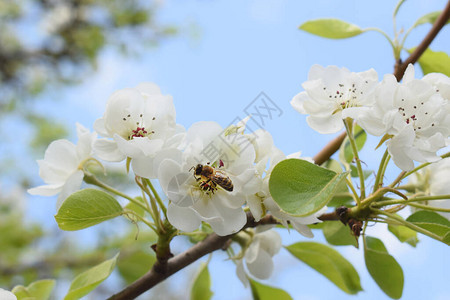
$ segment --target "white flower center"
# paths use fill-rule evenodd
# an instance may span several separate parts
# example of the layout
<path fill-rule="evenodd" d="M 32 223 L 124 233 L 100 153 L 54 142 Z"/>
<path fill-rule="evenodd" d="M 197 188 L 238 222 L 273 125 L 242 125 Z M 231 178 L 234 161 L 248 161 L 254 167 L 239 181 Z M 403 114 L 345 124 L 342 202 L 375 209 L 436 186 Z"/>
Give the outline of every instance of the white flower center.
<path fill-rule="evenodd" d="M 398 108 L 398 112 L 399 112 L 403 118 L 406 124 L 413 125 L 414 131 L 418 131 L 429 128 L 435 126 L 435 123 L 431 121 L 433 119 L 429 117 L 429 114 L 424 105 L 424 101 L 418 102 L 420 101 L 409 101 L 402 98 L 401 101 L 402 105 Z"/>
<path fill-rule="evenodd" d="M 152 124 L 145 124 L 145 121 L 144 116 L 142 113 L 137 117 L 130 114 L 127 115 L 122 118 L 122 121 L 127 123 L 126 125 L 128 128 L 128 133 L 126 137 L 129 141 L 136 137 L 149 137 L 150 135 L 155 133 L 155 131 L 151 130 L 152 126 Z M 154 117 L 150 120 L 154 121 L 156 118 Z"/>
<path fill-rule="evenodd" d="M 332 91 L 330 94 L 327 90 L 327 87 L 323 87 L 323 90 L 328 94 L 328 98 L 335 101 L 336 105 L 336 109 L 335 112 L 348 108 L 353 107 L 360 107 L 359 101 L 359 97 L 364 94 L 363 89 L 359 89 L 356 83 L 346 84 L 340 82 L 335 89 L 331 89 Z M 369 83 L 366 79 L 365 84 Z"/>

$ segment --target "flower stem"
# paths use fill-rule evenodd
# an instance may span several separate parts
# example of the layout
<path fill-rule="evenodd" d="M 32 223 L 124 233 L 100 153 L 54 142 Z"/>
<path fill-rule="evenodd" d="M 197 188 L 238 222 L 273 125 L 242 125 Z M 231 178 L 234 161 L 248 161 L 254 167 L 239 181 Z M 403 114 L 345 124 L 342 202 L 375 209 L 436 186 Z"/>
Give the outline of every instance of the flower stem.
<path fill-rule="evenodd" d="M 104 189 L 110 192 L 126 199 L 140 207 L 146 211 L 149 212 L 148 208 L 141 203 L 140 201 L 133 198 L 129 196 L 98 180 L 95 176 L 91 175 L 85 173 L 84 180 L 86 183 L 95 185 Z"/>
<path fill-rule="evenodd" d="M 144 223 L 154 231 L 157 232 L 157 228 L 155 227 L 153 223 L 150 222 L 146 219 L 135 213 L 134 211 L 130 210 L 125 210 L 126 215 L 127 214 L 130 214 L 134 216 L 138 219 Z"/>
<path fill-rule="evenodd" d="M 383 179 L 386 169 L 387 165 L 389 161 L 389 157 L 390 157 L 388 152 L 386 148 L 386 150 L 380 162 L 379 168 L 377 173 L 373 191 L 374 194 L 378 188 L 379 189 L 383 184 Z"/>
<path fill-rule="evenodd" d="M 442 242 L 442 238 L 441 237 L 410 222 L 406 221 L 400 217 L 396 215 L 382 210 L 376 209 L 372 209 L 373 212 L 376 213 L 384 215 L 399 222 L 400 223 L 404 226 L 423 234 Z"/>
<path fill-rule="evenodd" d="M 351 190 L 352 191 L 353 197 L 354 198 L 356 202 L 358 207 L 361 205 L 361 201 L 358 194 L 357 193 L 355 189 L 351 180 L 346 177 L 346 182 L 348 186 Z"/>
<path fill-rule="evenodd" d="M 394 56 L 397 56 L 396 49 L 397 48 L 392 40 L 385 32 L 378 28 L 374 27 L 371 27 L 363 29 L 364 32 L 370 31 L 374 31 L 379 33 L 383 35 L 384 36 L 391 46 L 394 52 Z"/>
<path fill-rule="evenodd" d="M 143 192 L 144 192 L 149 196 L 150 200 L 151 211 L 153 212 L 152 215 L 153 218 L 157 228 L 158 228 L 158 232 L 160 232 L 164 233 L 164 229 L 162 223 L 162 221 L 160 217 L 160 213 L 157 205 L 155 197 L 152 194 L 148 188 L 147 182 L 146 182 L 145 178 L 142 178 L 136 175 L 135 180 L 136 182 Z"/>
<path fill-rule="evenodd" d="M 165 217 L 167 218 L 167 209 L 165 205 L 159 195 L 151 182 L 151 180 L 147 179 L 145 179 L 145 180 L 147 184 L 150 188 L 161 209 L 162 210 Z"/>
<path fill-rule="evenodd" d="M 352 125 L 353 120 L 349 118 L 347 118 L 344 122 L 347 133 L 354 156 L 356 163 L 358 174 L 360 181 L 360 186 L 361 192 L 360 199 L 364 199 L 365 197 L 365 188 L 364 175 L 358 153 L 356 142 L 354 138 L 352 127 L 353 127 L 353 123 Z"/>
<path fill-rule="evenodd" d="M 427 205 L 424 205 L 415 203 L 411 203 L 408 205 L 425 210 L 429 210 L 433 211 L 444 212 L 450 213 L 450 209 L 446 208 L 435 207 Z"/>
<path fill-rule="evenodd" d="M 429 201 L 433 200 L 437 200 L 450 199 L 450 195 L 441 195 L 437 196 L 428 196 L 413 198 L 405 200 L 390 200 L 377 202 L 373 204 L 373 206 L 378 207 L 390 205 L 401 204 L 406 204 L 412 202 Z"/>

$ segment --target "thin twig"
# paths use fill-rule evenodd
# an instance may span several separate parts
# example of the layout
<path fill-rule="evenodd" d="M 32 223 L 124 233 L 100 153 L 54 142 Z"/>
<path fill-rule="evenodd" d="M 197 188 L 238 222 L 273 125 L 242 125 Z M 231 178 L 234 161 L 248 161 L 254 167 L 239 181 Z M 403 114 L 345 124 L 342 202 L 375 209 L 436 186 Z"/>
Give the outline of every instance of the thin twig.
<path fill-rule="evenodd" d="M 450 1 L 448 1 L 446 6 L 438 18 L 433 25 L 431 29 L 420 44 L 416 48 L 404 62 L 400 60 L 396 62 L 395 68 L 394 75 L 399 82 L 403 77 L 404 73 L 409 63 L 413 64 L 418 61 L 420 57 L 428 47 L 440 31 L 450 18 Z"/>

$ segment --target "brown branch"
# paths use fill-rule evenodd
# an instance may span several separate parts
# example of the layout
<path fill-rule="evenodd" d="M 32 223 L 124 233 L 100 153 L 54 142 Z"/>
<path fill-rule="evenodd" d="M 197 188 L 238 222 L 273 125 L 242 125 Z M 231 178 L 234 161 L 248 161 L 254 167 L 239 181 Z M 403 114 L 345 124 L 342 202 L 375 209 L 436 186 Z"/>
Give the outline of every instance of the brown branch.
<path fill-rule="evenodd" d="M 318 165 L 322 165 L 325 162 L 339 149 L 346 136 L 346 132 L 344 132 L 332 140 L 317 154 L 313 157 L 314 162 Z"/>
<path fill-rule="evenodd" d="M 429 32 L 422 41 L 404 62 L 400 60 L 396 62 L 394 74 L 398 82 L 402 79 L 405 71 L 407 67 L 410 63 L 413 64 L 418 61 L 420 57 L 428 47 L 440 31 L 450 18 L 450 1 L 448 1 L 446 6 L 438 18 L 433 25 Z"/>
<path fill-rule="evenodd" d="M 336 211 L 332 211 L 334 212 L 326 213 L 325 213 L 318 217 L 319 220 L 324 221 L 336 221 L 341 220 L 336 212 Z"/>
<path fill-rule="evenodd" d="M 118 293 L 107 299 L 114 300 L 120 300 L 133 299 L 142 294 L 175 273 L 207 254 L 223 248 L 231 238 L 234 235 L 222 236 L 212 233 L 209 236 L 186 251 L 174 257 L 167 260 L 164 270 L 158 269 L 158 262 L 156 262 L 152 269 L 136 281 Z M 243 229 L 253 227 L 260 225 L 278 224 L 278 221 L 269 214 L 256 223 L 255 219 L 249 214 L 247 214 L 247 222 Z"/>

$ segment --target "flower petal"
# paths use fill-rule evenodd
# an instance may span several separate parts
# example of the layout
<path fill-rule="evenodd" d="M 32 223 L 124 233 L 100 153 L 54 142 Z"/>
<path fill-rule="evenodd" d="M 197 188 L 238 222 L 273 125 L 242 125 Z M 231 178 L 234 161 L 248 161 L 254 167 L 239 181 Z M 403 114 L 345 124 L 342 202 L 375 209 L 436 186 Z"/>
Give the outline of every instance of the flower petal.
<path fill-rule="evenodd" d="M 262 250 L 261 250 L 255 260 L 251 262 L 246 261 L 247 267 L 250 273 L 254 276 L 260 279 L 265 279 L 269 278 L 272 273 L 274 268 L 274 264 L 273 263 L 272 258 L 266 251 Z"/>
<path fill-rule="evenodd" d="M 106 161 L 115 162 L 119 162 L 125 159 L 126 155 L 121 152 L 118 147 L 116 141 L 103 138 L 101 139 L 95 140 L 93 145 L 94 151 L 95 154 L 101 159 Z"/>
<path fill-rule="evenodd" d="M 177 228 L 184 231 L 189 232 L 193 231 L 199 228 L 200 224 L 201 224 L 201 220 L 196 212 L 192 208 L 186 207 L 180 207 L 171 203 L 170 203 L 167 210 L 167 216 L 170 223 Z"/>
<path fill-rule="evenodd" d="M 83 180 L 84 176 L 84 175 L 83 171 L 79 170 L 78 170 L 68 178 L 61 191 L 58 197 L 56 205 L 56 208 L 58 211 L 65 199 L 75 192 L 79 190 Z"/>
<path fill-rule="evenodd" d="M 62 182 L 61 184 L 47 185 L 43 185 L 36 187 L 28 189 L 27 192 L 32 195 L 48 196 L 52 196 L 55 195 L 61 191 L 63 184 Z"/>
<path fill-rule="evenodd" d="M 237 276 L 246 288 L 247 286 L 248 288 L 249 282 L 248 278 L 245 272 L 243 264 L 242 259 L 236 261 L 236 274 Z"/>

